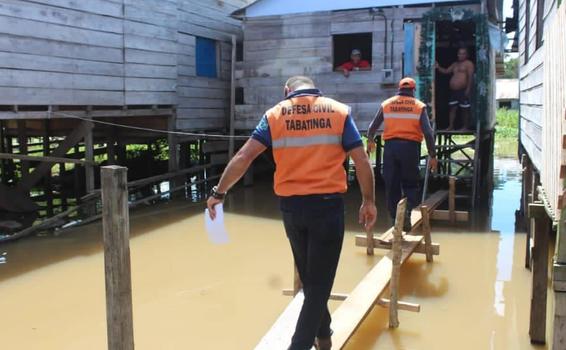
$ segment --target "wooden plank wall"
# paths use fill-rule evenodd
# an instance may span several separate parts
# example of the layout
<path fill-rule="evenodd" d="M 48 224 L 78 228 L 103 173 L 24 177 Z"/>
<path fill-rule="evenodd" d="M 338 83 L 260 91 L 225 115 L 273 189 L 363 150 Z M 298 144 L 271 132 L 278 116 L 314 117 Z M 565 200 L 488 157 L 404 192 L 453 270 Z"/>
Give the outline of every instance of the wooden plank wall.
<path fill-rule="evenodd" d="M 177 52 L 179 65 L 177 82 L 178 86 L 178 100 L 177 127 L 181 129 L 217 129 L 226 127 L 229 113 L 231 54 L 231 35 L 235 34 L 241 39 L 241 22 L 230 17 L 229 14 L 251 2 L 250 0 L 231 0 L 227 1 L 205 0 L 178 0 L 179 17 L 178 36 L 179 43 Z M 197 77 L 195 63 L 195 43 L 198 36 L 206 38 L 217 40 L 217 48 L 219 68 L 218 78 Z"/>
<path fill-rule="evenodd" d="M 537 0 L 530 0 L 529 19 L 529 23 L 527 23 L 527 0 L 521 0 L 519 6 L 519 53 L 520 71 L 519 75 L 520 93 L 520 141 L 536 168 L 540 171 L 542 168 L 542 147 L 543 131 L 542 127 L 543 103 L 544 55 L 544 45 L 537 50 L 536 43 Z M 556 1 L 545 1 L 544 27 L 548 27 L 556 8 Z M 529 28 L 529 34 L 527 39 L 527 25 Z M 528 58 L 526 55 L 528 50 Z"/>
<path fill-rule="evenodd" d="M 37 0 L 33 1 L 11 0 L 1 0 L 0 5 L 0 104 L 19 105 L 75 104 L 120 105 L 124 104 L 123 84 L 123 15 L 122 2 L 113 0 L 93 0 L 85 1 L 63 0 Z"/>
<path fill-rule="evenodd" d="M 396 93 L 396 85 L 382 85 L 382 69 L 386 63 L 389 69 L 391 40 L 393 40 L 393 60 L 394 80 L 399 81 L 402 73 L 402 53 L 404 49 L 404 38 L 403 23 L 405 19 L 419 19 L 430 7 L 399 8 L 385 8 L 384 12 L 388 19 L 388 56 L 384 56 L 384 20 L 378 16 L 372 17 L 368 10 L 358 10 L 250 18 L 244 21 L 244 62 L 237 65 L 237 86 L 244 88 L 244 104 L 236 107 L 236 128 L 244 130 L 252 129 L 266 110 L 282 99 L 283 84 L 290 76 L 299 74 L 312 77 L 324 94 L 348 104 L 352 107 L 352 114 L 360 130 L 366 130 L 380 103 L 388 97 Z M 333 72 L 333 44 L 332 35 L 339 34 L 366 33 L 373 33 L 372 54 L 372 72 L 353 72 L 349 78 L 345 78 L 341 73 Z M 389 19 L 394 19 L 392 32 Z M 467 5 L 466 8 L 472 8 L 476 5 Z"/>
<path fill-rule="evenodd" d="M 178 105 L 177 127 L 181 129 L 208 129 L 225 127 L 228 114 L 231 49 L 231 34 L 241 35 L 241 22 L 229 17 L 230 13 L 248 4 L 252 0 L 120 0 L 1 0 L 0 5 L 0 105 L 88 105 L 99 106 L 116 105 Z M 218 40 L 219 74 L 215 79 L 196 77 L 195 64 L 195 40 L 197 36 Z"/>
<path fill-rule="evenodd" d="M 177 0 L 124 0 L 124 13 L 125 87 L 125 104 L 176 104 L 177 66 Z"/>
<path fill-rule="evenodd" d="M 542 124 L 542 152 L 545 156 L 542 160 L 541 181 L 554 212 L 556 221 L 560 216 L 558 201 L 564 190 L 563 181 L 560 177 L 560 169 L 562 165 L 566 165 L 566 153 L 563 148 L 563 136 L 566 132 L 566 89 L 564 83 L 566 79 L 566 45 L 555 45 L 544 45 L 545 69 L 544 76 L 544 102 Z M 545 37 L 545 43 L 564 43 L 566 35 L 566 6 L 561 6 L 558 10 L 556 15 L 546 28 Z"/>

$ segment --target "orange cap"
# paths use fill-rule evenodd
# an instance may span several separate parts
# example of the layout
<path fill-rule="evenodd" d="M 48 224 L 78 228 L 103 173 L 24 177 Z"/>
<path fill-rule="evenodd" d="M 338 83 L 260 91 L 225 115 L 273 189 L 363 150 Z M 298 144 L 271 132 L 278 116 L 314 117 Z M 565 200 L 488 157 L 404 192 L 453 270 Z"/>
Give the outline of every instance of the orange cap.
<path fill-rule="evenodd" d="M 416 87 L 416 83 L 414 79 L 407 77 L 405 78 L 403 78 L 399 83 L 399 88 L 402 89 L 415 89 Z"/>

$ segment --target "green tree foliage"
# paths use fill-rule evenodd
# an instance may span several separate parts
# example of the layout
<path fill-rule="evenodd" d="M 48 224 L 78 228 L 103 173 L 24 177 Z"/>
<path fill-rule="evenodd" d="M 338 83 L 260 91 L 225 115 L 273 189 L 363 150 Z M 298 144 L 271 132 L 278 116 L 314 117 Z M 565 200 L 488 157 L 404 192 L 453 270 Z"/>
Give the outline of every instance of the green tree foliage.
<path fill-rule="evenodd" d="M 505 69 L 504 78 L 509 79 L 517 79 L 518 77 L 518 58 L 513 58 L 508 60 L 503 64 L 505 65 Z"/>

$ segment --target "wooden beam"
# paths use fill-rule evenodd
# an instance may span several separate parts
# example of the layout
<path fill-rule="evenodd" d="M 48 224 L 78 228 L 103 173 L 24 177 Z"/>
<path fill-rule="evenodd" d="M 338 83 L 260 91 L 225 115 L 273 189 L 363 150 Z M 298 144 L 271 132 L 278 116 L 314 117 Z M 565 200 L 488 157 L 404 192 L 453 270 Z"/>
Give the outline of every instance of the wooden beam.
<path fill-rule="evenodd" d="M 237 39 L 236 35 L 232 35 L 231 42 L 232 40 L 231 61 L 231 71 L 230 94 L 230 103 L 229 130 L 229 135 L 231 136 L 229 140 L 229 149 L 228 156 L 230 160 L 234 156 L 235 146 L 234 142 L 235 128 L 235 106 L 236 100 L 235 94 L 236 86 L 235 88 L 236 61 Z"/>
<path fill-rule="evenodd" d="M 448 191 L 437 191 L 424 201 L 421 205 L 425 205 L 429 211 L 433 211 L 448 198 Z M 411 222 L 412 226 L 411 232 L 415 231 L 422 223 L 422 215 L 419 207 L 412 210 L 411 218 Z M 383 242 L 388 242 L 392 240 L 393 234 L 393 226 L 376 239 Z M 356 242 L 358 242 L 358 237 L 361 237 L 357 235 L 356 238 Z M 366 239 L 365 242 L 367 243 L 366 235 L 362 235 Z M 361 239 L 359 242 L 362 242 Z"/>
<path fill-rule="evenodd" d="M 389 328 L 398 328 L 399 324 L 398 315 L 398 306 L 399 292 L 400 274 L 402 247 L 402 241 L 403 227 L 406 213 L 407 199 L 403 198 L 397 205 L 395 225 L 394 226 L 392 248 L 392 270 L 390 284 L 390 294 L 389 317 Z"/>
<path fill-rule="evenodd" d="M 85 160 L 91 164 L 95 163 L 94 162 L 94 145 L 92 127 L 86 131 L 84 138 L 85 154 Z M 85 170 L 86 192 L 89 193 L 95 189 L 95 184 L 94 167 L 86 163 Z M 90 114 L 93 108 L 89 106 L 87 110 L 87 118 L 91 119 Z"/>
<path fill-rule="evenodd" d="M 58 147 L 51 153 L 51 157 L 61 157 L 63 156 L 84 137 L 87 132 L 92 129 L 93 125 L 89 122 L 82 122 L 79 126 L 72 131 L 70 135 L 66 137 L 64 141 L 60 143 Z M 44 162 L 38 166 L 28 175 L 23 177 L 18 184 L 18 188 L 23 192 L 28 191 L 34 186 L 53 165 L 53 164 Z"/>
<path fill-rule="evenodd" d="M 18 138 L 18 149 L 20 154 L 24 155 L 28 155 L 27 137 L 26 120 L 17 120 Z M 29 162 L 23 161 L 20 166 L 21 166 L 21 173 L 22 179 L 29 175 L 29 169 L 30 171 Z"/>
<path fill-rule="evenodd" d="M 434 220 L 442 221 L 446 221 L 450 220 L 450 212 L 447 210 L 438 210 L 438 209 L 433 212 L 432 213 L 431 219 Z M 467 211 L 455 211 L 454 214 L 455 214 L 455 218 L 457 222 L 465 222 L 469 221 L 469 212 Z"/>
<path fill-rule="evenodd" d="M 127 168 L 115 166 L 106 166 L 101 168 L 102 208 L 106 289 L 107 337 L 109 350 L 134 350 L 131 278 L 129 236 L 129 218 L 127 180 Z"/>
<path fill-rule="evenodd" d="M 532 343 L 537 344 L 545 344 L 546 322 L 547 294 L 548 280 L 548 259 L 550 222 L 541 204 L 530 204 L 529 210 L 531 217 L 535 222 L 532 270 L 532 286 L 530 316 L 530 320 L 529 335 Z M 544 215 L 540 216 L 541 211 Z"/>
<path fill-rule="evenodd" d="M 449 179 L 449 220 L 452 225 L 456 223 L 455 204 L 456 181 L 456 178 L 453 176 L 452 175 Z"/>
<path fill-rule="evenodd" d="M 7 153 L 0 153 L 0 159 L 4 159 L 23 160 L 33 162 L 59 163 L 85 164 L 89 162 L 83 160 L 70 158 L 61 157 L 43 156 L 31 156 L 19 154 Z"/>
<path fill-rule="evenodd" d="M 377 249 L 391 250 L 391 242 L 386 242 L 380 241 L 378 237 L 374 237 L 374 247 Z M 364 235 L 357 235 L 355 238 L 355 245 L 358 247 L 366 247 L 366 243 L 367 239 Z M 426 246 L 424 242 L 420 244 L 415 248 L 414 253 L 426 254 Z M 431 245 L 432 255 L 439 255 L 440 251 L 440 244 L 432 242 Z M 411 244 L 403 241 L 403 246 L 407 246 Z M 406 235 L 403 236 L 406 238 Z"/>
<path fill-rule="evenodd" d="M 402 301 L 398 301 L 397 304 L 398 309 L 400 310 L 414 312 L 420 312 L 421 307 L 420 304 L 404 302 Z M 388 299 L 381 298 L 377 300 L 377 304 L 383 307 L 389 307 L 390 305 L 390 300 Z"/>
<path fill-rule="evenodd" d="M 433 258 L 432 243 L 430 223 L 429 217 L 430 213 L 426 206 L 421 206 L 421 211 L 423 220 L 422 227 L 422 234 L 425 240 L 426 258 L 427 262 L 433 262 Z"/>
<path fill-rule="evenodd" d="M 392 267 L 392 254 L 390 251 L 386 256 L 378 262 L 358 284 L 350 294 L 348 298 L 336 309 L 332 315 L 333 322 L 332 327 L 334 331 L 333 337 L 333 349 L 342 349 L 374 305 L 389 283 L 391 277 Z M 404 241 L 410 243 L 403 247 L 401 259 L 401 263 L 404 263 L 412 254 L 416 248 L 423 240 L 423 236 L 404 235 Z"/>

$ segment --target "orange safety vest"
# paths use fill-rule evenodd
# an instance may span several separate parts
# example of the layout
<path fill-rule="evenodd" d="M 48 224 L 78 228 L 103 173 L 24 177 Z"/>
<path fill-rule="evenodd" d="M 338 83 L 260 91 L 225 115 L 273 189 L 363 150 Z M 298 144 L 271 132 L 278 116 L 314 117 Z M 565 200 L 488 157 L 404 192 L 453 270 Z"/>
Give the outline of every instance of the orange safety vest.
<path fill-rule="evenodd" d="M 417 99 L 413 97 L 397 95 L 389 99 L 382 103 L 382 107 L 384 120 L 384 125 L 383 140 L 399 138 L 400 139 L 422 142 L 423 138 L 423 134 L 420 123 L 420 117 L 426 105 Z"/>
<path fill-rule="evenodd" d="M 347 191 L 346 173 L 343 165 L 346 158 L 346 153 L 342 144 L 342 136 L 346 120 L 349 113 L 349 107 L 329 98 L 318 96 L 298 96 L 283 101 L 268 111 L 266 113 L 272 139 L 272 146 L 276 168 L 274 178 L 274 189 L 276 194 L 283 197 L 297 195 L 343 193 Z"/>

